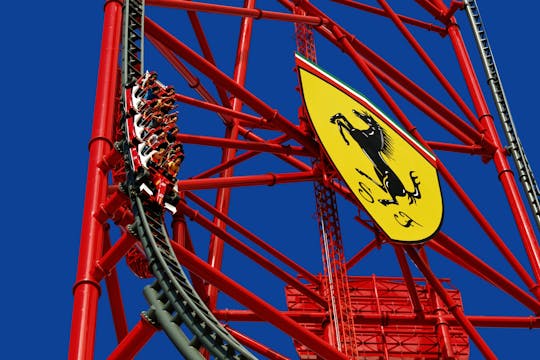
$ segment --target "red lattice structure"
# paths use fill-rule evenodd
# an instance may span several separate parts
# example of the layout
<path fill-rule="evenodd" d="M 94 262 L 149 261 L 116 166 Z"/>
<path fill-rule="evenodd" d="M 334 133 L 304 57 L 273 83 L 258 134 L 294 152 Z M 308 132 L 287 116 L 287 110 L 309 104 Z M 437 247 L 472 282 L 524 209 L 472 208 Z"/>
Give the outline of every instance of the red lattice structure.
<path fill-rule="evenodd" d="M 415 279 L 415 289 L 422 312 L 417 310 L 409 294 L 409 290 L 404 280 L 400 278 L 380 277 L 374 275 L 370 277 L 352 277 L 348 279 L 352 301 L 353 312 L 356 325 L 355 331 L 358 357 L 362 359 L 439 359 L 443 358 L 468 359 L 470 354 L 468 337 L 461 327 L 456 325 L 448 314 L 448 310 L 444 308 L 434 292 L 430 290 L 424 279 Z M 331 324 L 328 317 L 319 311 L 317 305 L 291 287 L 287 287 L 286 292 L 288 308 L 304 326 L 329 342 L 331 335 Z M 304 346 L 297 343 L 297 350 L 301 359 L 319 359 L 319 357 Z M 457 306 L 462 306 L 462 300 L 458 289 L 446 289 Z M 441 279 L 445 284 L 448 280 Z"/>
<path fill-rule="evenodd" d="M 525 356 L 537 353 L 536 332 L 540 325 L 540 250 L 532 218 L 537 219 L 537 188 L 512 125 L 492 59 L 475 1 L 377 1 L 377 6 L 352 0 L 245 2 L 216 1 L 152 0 L 142 3 L 137 16 L 125 16 L 122 6 L 130 1 L 105 1 L 104 22 L 81 232 L 79 261 L 73 289 L 74 298 L 69 360 L 152 358 L 166 353 L 193 359 L 217 358 L 322 359 L 457 359 Z M 435 156 L 445 204 L 445 218 L 441 230 L 425 243 L 405 245 L 388 238 L 354 197 L 328 159 L 306 121 L 294 66 L 295 49 L 315 61 L 315 38 L 319 66 L 365 94 Z M 163 83 L 175 87 L 174 99 L 180 110 L 176 141 L 184 145 L 186 155 L 177 176 L 167 187 L 176 207 L 165 212 L 149 200 L 142 201 L 141 187 L 134 187 L 129 162 L 138 156 L 134 137 L 126 139 L 124 126 L 134 122 L 135 112 L 122 101 L 134 85 L 120 76 L 122 47 L 134 74 L 153 69 Z M 133 31 L 122 46 L 122 18 L 130 20 Z M 490 84 L 484 84 L 479 59 L 485 61 Z M 467 21 L 474 23 L 472 36 L 464 37 Z M 474 36 L 478 38 L 483 58 L 477 57 Z M 182 319 L 178 307 L 191 306 Z M 136 41 L 145 39 L 145 52 Z M 153 240 L 158 251 L 148 251 Z M 336 287 L 330 291 L 330 274 Z M 510 134 L 505 145 L 502 133 Z M 528 211 L 525 198 L 533 205 Z"/>

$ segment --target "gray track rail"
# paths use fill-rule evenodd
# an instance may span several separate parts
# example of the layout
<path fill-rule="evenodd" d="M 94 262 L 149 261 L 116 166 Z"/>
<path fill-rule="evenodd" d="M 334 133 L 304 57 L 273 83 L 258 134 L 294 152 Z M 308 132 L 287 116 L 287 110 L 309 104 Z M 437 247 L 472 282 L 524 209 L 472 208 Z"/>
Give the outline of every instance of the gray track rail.
<path fill-rule="evenodd" d="M 475 36 L 476 43 L 482 59 L 483 65 L 498 113 L 509 145 L 509 149 L 519 173 L 519 178 L 521 182 L 530 207 L 534 216 L 537 227 L 540 229 L 540 191 L 520 140 L 511 114 L 499 74 L 477 4 L 475 0 L 467 0 L 465 3 L 469 21 Z"/>
<path fill-rule="evenodd" d="M 163 220 L 163 213 L 161 209 L 156 210 L 155 205 L 146 203 L 136 193 L 135 188 L 131 187 L 131 196 L 133 205 L 133 210 L 136 220 L 132 228 L 141 242 L 149 261 L 151 270 L 156 278 L 154 283 L 144 288 L 144 294 L 152 309 L 148 313 L 163 329 L 182 355 L 188 359 L 204 359 L 198 349 L 204 346 L 216 359 L 257 359 L 228 333 L 206 306 L 195 291 L 185 274 L 172 249 Z M 181 327 L 186 326 L 193 335 L 192 340 L 188 339 Z"/>
<path fill-rule="evenodd" d="M 128 229 L 140 240 L 155 279 L 154 283 L 144 288 L 144 295 L 150 305 L 150 309 L 145 315 L 161 327 L 178 350 L 186 359 L 205 360 L 198 349 L 205 348 L 215 359 L 253 360 L 257 358 L 244 347 L 221 325 L 195 291 L 185 274 L 173 251 L 164 221 L 164 209 L 155 205 L 150 198 L 141 198 L 136 182 L 134 170 L 131 166 L 129 150 L 129 140 L 124 130 L 124 138 L 118 145 L 124 156 L 127 178 L 125 186 L 131 202 L 135 221 Z M 142 74 L 142 57 L 144 2 L 140 0 L 125 0 L 124 5 L 123 45 L 122 60 L 122 79 L 124 87 L 131 87 Z M 184 331 L 186 327 L 193 336 L 190 340 Z"/>

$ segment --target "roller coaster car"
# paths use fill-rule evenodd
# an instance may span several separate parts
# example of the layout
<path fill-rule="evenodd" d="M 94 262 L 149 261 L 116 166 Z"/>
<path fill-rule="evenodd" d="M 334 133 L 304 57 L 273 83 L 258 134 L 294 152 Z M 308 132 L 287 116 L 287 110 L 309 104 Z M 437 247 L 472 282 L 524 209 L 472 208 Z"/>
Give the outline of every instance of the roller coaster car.
<path fill-rule="evenodd" d="M 168 210 L 173 214 L 176 213 L 176 206 L 179 202 L 180 198 L 177 192 L 177 187 L 175 182 L 173 182 L 167 177 L 152 168 L 146 169 L 140 166 L 140 170 L 137 172 L 135 182 L 141 198 L 146 200 L 149 205 L 158 208 L 162 207 Z"/>
<path fill-rule="evenodd" d="M 142 101 L 138 102 L 138 107 L 136 108 L 139 113 L 146 113 L 150 111 L 155 114 L 159 114 L 164 115 L 170 111 L 176 108 L 175 101 L 173 97 L 168 97 L 166 98 L 154 98 L 150 100 Z"/>
<path fill-rule="evenodd" d="M 175 113 L 169 113 L 164 115 L 163 118 L 163 122 L 165 125 L 174 124 L 178 121 L 178 112 L 173 112 Z"/>
<path fill-rule="evenodd" d="M 150 88 L 154 86 L 157 80 L 157 73 L 155 72 L 149 72 L 147 71 L 144 75 L 137 80 L 134 87 L 133 88 L 133 93 L 136 97 L 140 97 L 140 98 L 144 97 L 146 93 Z"/>
<path fill-rule="evenodd" d="M 164 99 L 165 98 L 170 98 L 174 97 L 175 93 L 175 90 L 173 86 L 168 86 L 164 87 L 156 81 L 154 85 L 148 89 L 145 95 L 145 99 L 149 101 L 158 98 Z"/>
<path fill-rule="evenodd" d="M 135 173 L 135 187 L 143 199 L 156 208 L 165 208 L 172 213 L 176 213 L 176 205 L 180 199 L 177 192 L 176 179 L 180 165 L 184 158 L 183 147 L 177 137 L 178 129 L 176 125 L 179 113 L 168 113 L 176 107 L 174 98 L 175 92 L 174 87 L 170 86 L 166 87 L 157 80 L 157 73 L 146 72 L 136 83 L 132 89 L 126 89 L 126 122 L 126 128 L 130 146 L 130 152 L 132 167 Z"/>

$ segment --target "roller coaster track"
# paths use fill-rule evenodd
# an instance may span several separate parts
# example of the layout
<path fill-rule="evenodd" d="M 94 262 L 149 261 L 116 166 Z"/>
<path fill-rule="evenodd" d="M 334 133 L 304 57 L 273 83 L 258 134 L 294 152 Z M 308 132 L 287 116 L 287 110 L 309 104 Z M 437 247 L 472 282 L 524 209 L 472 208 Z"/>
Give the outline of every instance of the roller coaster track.
<path fill-rule="evenodd" d="M 482 59 L 484 68 L 488 81 L 507 140 L 509 144 L 509 150 L 519 173 L 519 177 L 538 228 L 540 229 L 540 191 L 525 153 L 525 151 L 517 134 L 515 126 L 508 104 L 499 74 L 477 4 L 475 0 L 469 0 L 465 2 L 468 18 L 474 33 L 478 49 Z"/>
<path fill-rule="evenodd" d="M 140 240 L 155 279 L 154 283 L 145 287 L 143 292 L 151 308 L 144 314 L 150 321 L 161 327 L 182 355 L 187 359 L 206 359 L 198 349 L 204 348 L 217 359 L 257 359 L 236 340 L 217 320 L 193 288 L 185 274 L 172 249 L 164 220 L 164 210 L 148 199 L 140 196 L 140 192 L 135 183 L 135 173 L 130 161 L 130 144 L 124 127 L 123 138 L 118 147 L 123 154 L 126 165 L 127 180 L 125 186 L 131 202 L 135 222 L 128 227 L 130 232 Z M 142 74 L 142 70 L 144 2 L 140 0 L 124 0 L 124 11 L 122 76 L 124 91 L 135 83 Z M 181 326 L 187 327 L 193 336 L 190 340 Z"/>

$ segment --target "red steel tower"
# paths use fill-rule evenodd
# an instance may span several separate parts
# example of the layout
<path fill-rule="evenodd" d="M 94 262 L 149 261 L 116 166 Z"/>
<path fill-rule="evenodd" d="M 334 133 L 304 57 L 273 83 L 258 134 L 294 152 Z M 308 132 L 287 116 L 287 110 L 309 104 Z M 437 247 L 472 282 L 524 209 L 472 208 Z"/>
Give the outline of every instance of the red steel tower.
<path fill-rule="evenodd" d="M 158 338 L 187 359 L 286 359 L 466 359 L 475 354 L 494 360 L 502 345 L 492 333 L 509 329 L 534 329 L 540 327 L 540 253 L 536 233 L 540 218 L 539 191 L 513 121 L 476 0 L 418 0 L 404 3 L 378 0 L 376 5 L 353 0 L 322 2 L 306 0 L 240 3 L 173 0 L 105 1 L 103 31 L 77 273 L 75 283 L 69 359 L 92 359 L 103 354 L 112 359 L 132 359 Z M 445 205 L 443 226 L 429 239 L 410 244 L 394 240 L 359 200 L 314 130 L 300 93 L 294 53 L 295 49 L 322 72 L 332 74 L 371 99 L 397 122 L 407 136 L 433 155 Z M 105 298 L 109 301 L 112 329 L 101 318 Z M 533 353 L 534 345 L 524 336 L 519 346 Z M 115 333 L 116 342 L 103 341 Z"/>

